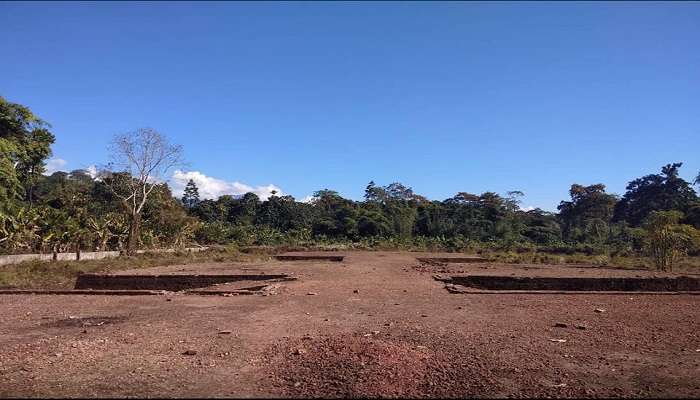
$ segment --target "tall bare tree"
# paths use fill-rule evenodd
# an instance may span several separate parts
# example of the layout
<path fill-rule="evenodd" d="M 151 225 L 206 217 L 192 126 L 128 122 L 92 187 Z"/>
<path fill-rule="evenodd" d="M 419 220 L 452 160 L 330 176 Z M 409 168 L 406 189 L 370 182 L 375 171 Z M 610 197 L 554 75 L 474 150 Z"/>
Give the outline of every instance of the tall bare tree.
<path fill-rule="evenodd" d="M 115 135 L 110 146 L 112 161 L 103 173 L 103 180 L 120 200 L 129 217 L 129 230 L 127 240 L 126 252 L 130 255 L 135 254 L 139 238 L 141 221 L 141 213 L 149 196 L 157 184 L 164 181 L 170 171 L 183 163 L 182 152 L 182 146 L 171 144 L 164 135 L 151 128 L 141 128 L 131 132 Z"/>

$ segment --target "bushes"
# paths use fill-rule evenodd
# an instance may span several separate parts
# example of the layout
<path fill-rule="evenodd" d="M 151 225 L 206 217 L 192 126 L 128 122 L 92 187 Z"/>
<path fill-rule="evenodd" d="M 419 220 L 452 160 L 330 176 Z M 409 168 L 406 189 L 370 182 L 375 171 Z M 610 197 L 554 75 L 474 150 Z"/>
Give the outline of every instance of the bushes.
<path fill-rule="evenodd" d="M 195 233 L 195 240 L 200 243 L 215 244 L 225 244 L 231 242 L 233 235 L 234 227 L 229 224 L 224 222 L 217 221 L 215 222 L 205 223 L 200 226 Z"/>
<path fill-rule="evenodd" d="M 655 211 L 650 213 L 645 221 L 644 228 L 647 232 L 645 247 L 648 253 L 652 258 L 657 269 L 664 271 L 672 271 L 674 265 L 680 257 L 687 254 L 689 250 L 700 247 L 700 231 L 689 225 L 679 223 L 683 217 L 682 213 L 678 211 Z"/>
<path fill-rule="evenodd" d="M 286 232 L 282 232 L 274 228 L 267 225 L 233 225 L 228 223 L 216 221 L 202 224 L 195 233 L 195 238 L 199 243 L 210 244 L 228 244 L 233 243 L 239 246 L 249 246 L 256 245 L 260 246 L 273 245 L 302 245 L 312 243 L 311 229 L 307 228 L 303 228 L 291 229 Z"/>

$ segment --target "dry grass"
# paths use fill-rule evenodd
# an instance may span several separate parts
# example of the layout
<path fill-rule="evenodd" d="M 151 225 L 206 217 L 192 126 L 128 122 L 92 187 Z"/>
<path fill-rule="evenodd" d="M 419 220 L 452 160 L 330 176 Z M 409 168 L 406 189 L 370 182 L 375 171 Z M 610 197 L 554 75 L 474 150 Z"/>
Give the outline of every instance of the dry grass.
<path fill-rule="evenodd" d="M 576 264 L 595 265 L 605 267 L 610 267 L 654 270 L 655 267 L 652 260 L 647 257 L 635 256 L 625 257 L 602 255 L 587 255 L 583 254 L 563 255 L 533 252 L 526 253 L 506 252 L 497 252 L 493 253 L 486 253 L 481 255 L 492 261 L 520 264 Z M 682 273 L 700 273 L 700 257 L 686 257 L 678 261 L 674 268 L 673 272 Z"/>
<path fill-rule="evenodd" d="M 286 251 L 315 250 L 337 251 L 346 249 L 330 246 L 316 246 L 312 248 L 262 246 L 254 248 L 244 248 L 242 253 L 235 247 L 221 247 L 199 252 L 146 253 L 131 257 L 127 256 L 97 260 L 47 262 L 34 260 L 12 265 L 0 266 L 0 288 L 31 288 L 64 289 L 72 288 L 77 276 L 82 273 L 105 273 L 128 269 L 148 268 L 157 266 L 211 262 L 225 262 L 258 261 L 270 258 L 270 255 Z M 561 255 L 532 252 L 525 253 L 507 252 L 482 253 L 482 255 L 492 261 L 528 264 L 581 264 L 607 266 L 622 268 L 640 268 L 653 270 L 654 266 L 650 259 L 643 257 L 611 257 L 604 255 L 592 256 L 579 254 L 571 255 Z M 700 257 L 686 257 L 678 262 L 673 271 L 679 273 L 700 273 Z"/>
<path fill-rule="evenodd" d="M 177 264 L 186 264 L 210 262 L 229 262 L 258 260 L 269 256 L 243 254 L 234 249 L 219 248 L 198 252 L 146 253 L 131 257 L 126 256 L 96 260 L 70 261 L 62 261 L 52 262 L 33 260 L 11 265 L 0 266 L 0 288 L 36 288 L 59 289 L 72 288 L 78 275 L 82 273 L 107 273 L 120 270 L 145 268 Z"/>

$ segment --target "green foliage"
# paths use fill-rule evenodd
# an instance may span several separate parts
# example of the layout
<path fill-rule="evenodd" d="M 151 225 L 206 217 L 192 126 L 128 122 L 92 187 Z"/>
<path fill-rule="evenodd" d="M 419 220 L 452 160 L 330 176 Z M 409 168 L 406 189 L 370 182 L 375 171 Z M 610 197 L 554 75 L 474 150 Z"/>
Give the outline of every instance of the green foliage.
<path fill-rule="evenodd" d="M 657 268 L 662 271 L 672 271 L 674 265 L 680 256 L 687 254 L 688 250 L 695 248 L 700 246 L 700 231 L 688 225 L 680 224 L 683 214 L 678 211 L 652 211 L 644 222 L 644 228 L 647 232 L 646 243 L 646 247 Z"/>
<path fill-rule="evenodd" d="M 632 181 L 628 184 L 626 193 L 615 207 L 615 220 L 627 222 L 633 226 L 639 226 L 652 211 L 660 211 L 677 210 L 685 213 L 699 201 L 697 195 L 688 182 L 679 177 L 679 169 L 683 163 L 673 163 L 662 167 L 661 174 L 651 174 Z"/>
<path fill-rule="evenodd" d="M 36 116 L 26 107 L 19 104 L 9 102 L 0 96 L 0 187 L 0 210 L 8 208 L 8 204 L 23 197 L 29 202 L 33 202 L 33 190 L 38 179 L 45 170 L 44 165 L 45 160 L 51 155 L 50 147 L 55 139 L 52 133 L 48 130 L 49 125 Z"/>
<path fill-rule="evenodd" d="M 558 207 L 564 238 L 574 242 L 583 242 L 601 244 L 607 241 L 609 224 L 613 216 L 613 211 L 617 200 L 616 196 L 605 193 L 605 185 L 601 184 L 586 186 L 575 184 L 570 187 L 571 201 L 562 201 Z"/>
<path fill-rule="evenodd" d="M 233 234 L 235 227 L 223 221 L 215 221 L 213 222 L 206 222 L 201 224 L 195 232 L 195 240 L 200 243 L 217 244 L 225 244 L 230 242 L 233 238 Z M 242 243 L 246 242 L 243 235 L 239 235 L 237 242 Z"/>
<path fill-rule="evenodd" d="M 27 251 L 32 250 L 36 247 L 37 240 L 40 239 L 39 231 L 40 227 L 39 225 L 41 217 L 37 209 L 23 208 L 19 208 L 13 215 L 7 214 L 0 214 L 0 243 L 4 249 L 14 252 L 23 250 Z"/>
<path fill-rule="evenodd" d="M 164 178 L 168 167 L 179 161 L 181 147 L 169 145 L 164 137 L 152 129 L 142 129 L 115 138 L 114 147 L 126 165 L 96 179 L 86 171 L 58 172 L 44 177 L 44 162 L 51 153 L 50 146 L 54 140 L 48 125 L 22 105 L 10 103 L 0 97 L 0 253 L 125 249 L 132 254 L 136 247 L 183 247 L 193 243 L 250 246 L 339 246 L 343 248 L 396 248 L 428 250 L 495 252 L 519 259 L 548 259 L 557 256 L 609 259 L 617 257 L 636 257 L 644 251 L 655 256 L 661 268 L 671 268 L 683 254 L 700 252 L 693 244 L 696 228 L 700 228 L 700 200 L 690 184 L 678 176 L 681 163 L 665 165 L 659 174 L 647 175 L 631 181 L 622 199 L 606 192 L 603 184 L 585 185 L 573 184 L 569 189 L 570 200 L 560 202 L 558 215 L 538 209 L 526 211 L 520 208 L 521 191 L 474 194 L 462 191 L 443 201 L 430 201 L 399 181 L 381 187 L 373 181 L 366 186 L 363 202 L 345 199 L 336 191 L 328 189 L 318 190 L 310 202 L 297 202 L 293 197 L 274 194 L 263 201 L 254 193 L 200 200 L 198 186 L 190 179 L 180 202 L 174 198 L 167 184 L 155 184 L 158 173 Z M 139 155 L 163 155 L 163 164 Z M 700 184 L 700 175 L 693 183 Z"/>
<path fill-rule="evenodd" d="M 18 150 L 16 144 L 6 138 L 0 138 L 0 211 L 6 211 L 20 199 L 22 195 L 23 189 L 16 172 L 14 164 Z"/>
<path fill-rule="evenodd" d="M 197 219 L 188 215 L 181 205 L 172 195 L 169 188 L 166 184 L 156 185 L 144 208 L 141 240 L 147 247 L 154 248 L 174 247 L 181 248 L 192 242 L 200 223 Z"/>
<path fill-rule="evenodd" d="M 195 182 L 191 178 L 186 185 L 181 201 L 186 208 L 190 209 L 198 204 L 200 200 L 199 197 L 199 192 Z"/>

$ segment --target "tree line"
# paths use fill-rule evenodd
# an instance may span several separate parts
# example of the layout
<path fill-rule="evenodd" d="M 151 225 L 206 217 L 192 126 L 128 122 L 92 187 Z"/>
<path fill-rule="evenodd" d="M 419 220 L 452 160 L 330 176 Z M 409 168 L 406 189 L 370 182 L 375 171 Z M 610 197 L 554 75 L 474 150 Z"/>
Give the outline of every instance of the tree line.
<path fill-rule="evenodd" d="M 659 172 L 630 181 L 621 197 L 606 192 L 605 184 L 570 185 L 570 199 L 560 202 L 556 214 L 539 209 L 523 210 L 520 205 L 521 192 L 475 194 L 460 192 L 445 200 L 429 200 L 398 181 L 381 186 L 370 181 L 360 202 L 344 198 L 335 191 L 326 188 L 315 192 L 311 201 L 303 202 L 275 193 L 263 201 L 252 192 L 239 196 L 224 195 L 216 199 L 200 199 L 195 181 L 189 181 L 181 199 L 174 198 L 166 180 L 170 169 L 180 164 L 182 150 L 153 129 L 141 129 L 114 137 L 109 150 L 113 160 L 97 173 L 81 170 L 43 175 L 55 139 L 47 124 L 22 105 L 11 103 L 0 97 L 0 251 L 7 253 L 117 249 L 132 254 L 137 248 L 185 246 L 190 243 L 256 245 L 353 242 L 371 246 L 378 243 L 459 250 L 476 245 L 500 249 L 536 249 L 548 252 L 629 255 L 643 253 L 669 259 L 688 251 L 698 251 L 700 220 L 700 199 L 692 184 L 700 184 L 700 174 L 694 182 L 685 181 L 679 174 L 682 163 L 664 165 Z M 658 249 L 651 243 L 668 243 Z"/>

